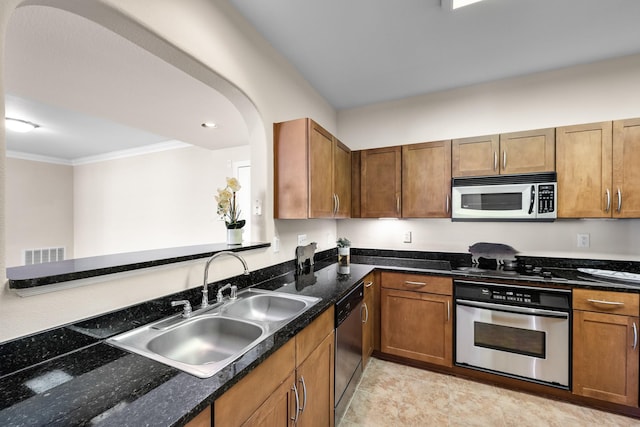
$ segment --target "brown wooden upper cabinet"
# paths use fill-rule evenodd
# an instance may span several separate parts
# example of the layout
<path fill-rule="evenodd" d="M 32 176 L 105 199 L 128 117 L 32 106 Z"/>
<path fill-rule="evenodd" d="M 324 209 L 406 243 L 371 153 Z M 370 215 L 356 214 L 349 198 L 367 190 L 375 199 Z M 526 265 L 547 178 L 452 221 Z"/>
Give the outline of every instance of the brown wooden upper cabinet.
<path fill-rule="evenodd" d="M 409 218 L 441 217 L 443 218 L 450 217 L 451 199 L 451 140 L 415 144 L 402 146 L 402 217 Z"/>
<path fill-rule="evenodd" d="M 632 119 L 557 128 L 558 216 L 572 218 L 640 218 L 640 170 L 637 166 L 640 162 L 640 119 Z"/>
<path fill-rule="evenodd" d="M 577 218 L 610 217 L 612 204 L 612 121 L 557 128 L 557 152 L 558 204 L 558 217 Z"/>
<path fill-rule="evenodd" d="M 402 216 L 401 207 L 401 146 L 394 146 L 385 148 L 364 150 L 360 152 L 360 216 L 364 218 L 398 218 Z"/>
<path fill-rule="evenodd" d="M 351 150 L 309 117 L 274 124 L 274 218 L 281 219 L 330 218 L 345 218 L 350 216 L 351 206 Z"/>
<path fill-rule="evenodd" d="M 613 186 L 612 191 L 616 194 L 612 197 L 614 201 L 612 211 L 613 217 L 622 218 L 640 218 L 640 118 L 613 121 L 613 152 L 612 156 L 613 166 Z"/>
<path fill-rule="evenodd" d="M 555 171 L 555 129 L 550 128 L 503 134 L 459 139 L 454 139 L 452 143 L 452 173 L 453 177 L 472 176 L 482 176 L 502 174 L 512 174 Z"/>

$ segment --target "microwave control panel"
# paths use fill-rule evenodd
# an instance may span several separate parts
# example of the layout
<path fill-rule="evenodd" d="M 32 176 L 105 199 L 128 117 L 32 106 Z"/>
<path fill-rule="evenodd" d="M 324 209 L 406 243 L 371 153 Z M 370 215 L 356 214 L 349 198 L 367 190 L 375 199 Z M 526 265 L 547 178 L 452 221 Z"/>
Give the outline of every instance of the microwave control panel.
<path fill-rule="evenodd" d="M 538 184 L 538 214 L 546 213 L 550 213 L 555 211 L 555 185 L 551 184 Z"/>

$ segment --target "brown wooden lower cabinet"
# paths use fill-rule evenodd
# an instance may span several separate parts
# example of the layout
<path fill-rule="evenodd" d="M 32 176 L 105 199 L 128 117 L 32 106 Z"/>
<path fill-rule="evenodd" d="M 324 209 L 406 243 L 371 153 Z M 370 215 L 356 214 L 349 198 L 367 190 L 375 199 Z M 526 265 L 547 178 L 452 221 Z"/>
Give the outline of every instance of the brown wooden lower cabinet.
<path fill-rule="evenodd" d="M 185 427 L 211 427 L 211 407 L 209 406 L 199 414 L 193 419 L 186 424 Z"/>
<path fill-rule="evenodd" d="M 573 385 L 572 390 L 574 394 L 600 400 L 634 407 L 638 407 L 639 367 L 638 333 L 640 309 L 640 298 L 638 294 L 587 289 L 573 289 Z"/>
<path fill-rule="evenodd" d="M 296 402 L 294 392 L 292 385 L 295 381 L 295 377 L 292 372 L 286 379 L 270 396 L 242 425 L 248 427 L 253 426 L 257 427 L 266 426 L 287 426 L 292 424 L 292 419 L 295 419 L 296 407 Z"/>
<path fill-rule="evenodd" d="M 332 331 L 315 350 L 304 361 L 300 362 L 296 370 L 296 382 L 300 397 L 306 405 L 298 415 L 296 426 L 334 426 L 334 364 L 335 342 L 334 335 Z"/>
<path fill-rule="evenodd" d="M 452 338 L 453 328 L 451 286 L 451 279 L 445 278 L 389 273 L 383 273 L 381 287 L 381 352 L 448 367 L 452 367 Z M 419 291 L 410 291 L 395 289 L 400 286 L 413 286 L 420 290 L 433 289 L 447 293 L 448 295 Z"/>
<path fill-rule="evenodd" d="M 375 330 L 377 312 L 375 302 L 375 284 L 374 275 L 373 273 L 364 278 L 364 294 L 363 309 L 364 311 L 362 320 L 363 324 L 362 360 L 362 369 L 366 368 L 370 357 L 374 350 Z"/>
<path fill-rule="evenodd" d="M 334 423 L 334 335 L 333 331 L 334 311 L 332 307 L 323 314 L 214 402 L 214 426 L 272 426 L 277 427 L 294 426 L 311 426 L 320 425 L 332 427 Z"/>

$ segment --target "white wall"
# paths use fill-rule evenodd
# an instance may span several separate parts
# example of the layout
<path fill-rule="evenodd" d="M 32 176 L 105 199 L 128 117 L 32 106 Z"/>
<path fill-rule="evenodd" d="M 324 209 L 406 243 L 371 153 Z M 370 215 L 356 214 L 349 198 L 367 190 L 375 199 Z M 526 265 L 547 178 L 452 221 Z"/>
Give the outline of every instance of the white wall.
<path fill-rule="evenodd" d="M 234 174 L 232 161 L 249 160 L 250 152 L 249 146 L 238 147 L 214 151 L 194 146 L 75 166 L 74 170 L 75 196 L 75 236 L 76 258 L 133 251 L 221 242 L 226 239 L 226 229 L 216 212 L 215 196 L 218 188 L 225 187 L 225 178 Z"/>
<path fill-rule="evenodd" d="M 339 137 L 353 149 L 362 149 L 559 126 L 636 117 L 640 116 L 640 55 L 623 58 L 432 94 L 342 111 L 338 115 Z M 463 223 L 437 219 L 387 221 L 354 219 L 338 221 L 338 235 L 350 237 L 355 247 L 466 252 L 469 245 L 481 241 L 509 243 L 523 254 L 535 256 L 562 256 L 583 258 L 628 259 L 640 261 L 640 220 L 559 220 L 553 224 L 509 223 Z M 577 233 L 590 233 L 591 246 L 587 249 L 577 248 Z M 403 243 L 403 231 L 413 231 L 413 243 Z"/>
<path fill-rule="evenodd" d="M 6 187 L 5 198 L 7 202 L 6 209 L 6 240 L 7 244 L 5 257 L 7 267 L 24 265 L 23 251 L 27 249 L 37 249 L 59 247 L 64 247 L 67 255 L 71 256 L 74 252 L 73 209 L 73 170 L 71 166 L 14 158 L 6 158 Z"/>
<path fill-rule="evenodd" d="M 245 254 L 249 267 L 255 269 L 293 259 L 297 234 L 307 234 L 309 241 L 318 241 L 320 250 L 328 248 L 327 235 L 336 236 L 336 221 L 315 221 L 287 223 L 273 221 L 272 123 L 300 117 L 312 117 L 330 131 L 337 132 L 336 113 L 301 76 L 252 29 L 226 1 L 194 0 L 155 0 L 151 9 L 146 1 L 106 0 L 99 2 L 79 2 L 71 0 L 29 0 L 29 4 L 40 3 L 68 8 L 124 32 L 133 39 L 138 38 L 166 60 L 181 66 L 174 52 L 126 21 L 135 21 L 217 73 L 224 79 L 209 78 L 222 93 L 233 99 L 245 115 L 249 132 L 252 167 L 252 199 L 263 200 L 263 215 L 253 218 L 252 240 L 270 241 L 275 234 L 280 237 L 280 252 L 276 253 L 269 249 L 252 251 Z M 22 299 L 4 287 L 0 294 L 0 342 L 34 332 L 113 310 L 167 294 L 198 286 L 202 280 L 204 260 L 102 278 L 92 285 Z M 242 271 L 231 259 L 217 261 L 210 273 L 211 281 L 237 275 Z M 0 3 L 0 38 L 3 38 L 12 12 L 23 0 L 9 0 Z M 4 208 L 0 212 L 0 271 L 4 272 L 6 232 L 4 225 Z M 0 185 L 4 185 L 4 154 L 0 158 Z M 5 139 L 0 133 L 0 151 L 4 153 Z M 4 93 L 2 85 L 2 65 L 0 61 L 0 92 Z M 5 204 L 4 191 L 0 196 L 0 203 Z M 228 81 L 237 88 L 229 88 Z"/>

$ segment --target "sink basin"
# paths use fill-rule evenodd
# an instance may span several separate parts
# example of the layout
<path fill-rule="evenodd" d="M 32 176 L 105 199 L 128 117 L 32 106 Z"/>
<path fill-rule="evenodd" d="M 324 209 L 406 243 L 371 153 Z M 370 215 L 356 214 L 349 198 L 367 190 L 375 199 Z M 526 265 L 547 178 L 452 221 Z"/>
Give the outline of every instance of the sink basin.
<path fill-rule="evenodd" d="M 107 343 L 169 365 L 201 378 L 208 378 L 232 363 L 244 354 L 276 332 L 296 317 L 318 302 L 319 298 L 270 291 L 250 289 L 238 293 L 237 299 L 216 304 L 201 310 L 195 310 L 190 318 L 184 319 L 178 314 L 126 332 L 106 340 Z"/>
<path fill-rule="evenodd" d="M 307 301 L 291 298 L 284 295 L 270 294 L 256 294 L 258 295 L 249 296 L 229 305 L 225 310 L 225 314 L 250 320 L 270 322 L 278 322 L 292 318 L 302 312 L 308 305 Z"/>
<path fill-rule="evenodd" d="M 256 323 L 212 314 L 206 314 L 183 320 L 175 319 L 177 323 L 168 328 L 159 328 L 155 326 L 165 321 L 155 322 L 108 339 L 106 342 L 115 346 L 147 357 L 185 371 L 201 378 L 208 378 L 227 366 L 244 353 L 267 337 L 266 328 Z"/>
<path fill-rule="evenodd" d="M 159 355 L 182 363 L 198 365 L 202 364 L 222 361 L 233 356 L 260 337 L 264 329 L 255 324 L 234 319 L 218 317 L 199 317 L 170 330 L 149 341 L 146 348 Z"/>

